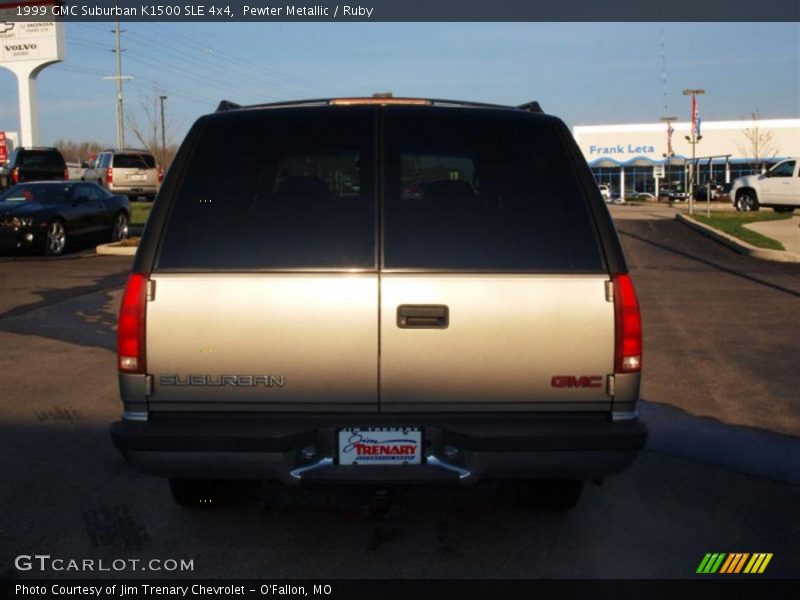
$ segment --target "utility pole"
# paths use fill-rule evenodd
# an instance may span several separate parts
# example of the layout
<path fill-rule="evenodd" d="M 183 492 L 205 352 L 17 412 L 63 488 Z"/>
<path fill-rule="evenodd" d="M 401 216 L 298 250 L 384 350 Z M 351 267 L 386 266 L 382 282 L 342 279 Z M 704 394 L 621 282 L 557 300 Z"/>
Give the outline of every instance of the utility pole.
<path fill-rule="evenodd" d="M 667 127 L 667 152 L 662 155 L 666 158 L 666 174 L 667 192 L 668 200 L 671 206 L 671 199 L 670 195 L 671 191 L 671 159 L 674 154 L 671 141 L 673 132 L 672 125 L 673 122 L 677 121 L 677 117 L 671 116 L 669 117 L 661 117 L 659 121 L 666 123 Z"/>
<path fill-rule="evenodd" d="M 692 160 L 690 174 L 690 181 L 687 188 L 689 207 L 689 214 L 693 215 L 693 194 L 696 166 L 695 162 L 696 158 L 696 144 L 702 139 L 697 130 L 697 123 L 696 96 L 705 94 L 705 89 L 683 89 L 683 96 L 692 96 L 692 116 L 691 135 L 684 138 L 692 145 Z"/>
<path fill-rule="evenodd" d="M 123 79 L 132 79 L 132 76 L 122 76 L 122 65 L 121 30 L 119 15 L 116 18 L 116 28 L 111 32 L 115 33 L 115 50 L 113 50 L 116 54 L 116 76 L 103 77 L 103 79 L 114 79 L 116 82 L 116 109 L 117 131 L 117 148 L 125 148 L 124 129 L 123 88 Z"/>
<path fill-rule="evenodd" d="M 162 145 L 162 167 L 166 161 L 166 147 L 165 124 L 165 119 L 164 102 L 169 98 L 165 95 L 160 95 L 161 109 L 161 123 Z"/>

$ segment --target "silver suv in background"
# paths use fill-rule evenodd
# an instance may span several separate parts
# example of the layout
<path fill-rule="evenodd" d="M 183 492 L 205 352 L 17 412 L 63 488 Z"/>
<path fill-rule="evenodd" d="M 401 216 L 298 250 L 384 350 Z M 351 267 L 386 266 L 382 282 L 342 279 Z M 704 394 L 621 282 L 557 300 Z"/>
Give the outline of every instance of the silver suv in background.
<path fill-rule="evenodd" d="M 133 199 L 143 196 L 150 200 L 154 199 L 160 186 L 163 175 L 162 169 L 156 162 L 152 154 L 143 150 L 126 149 L 122 150 L 105 150 L 96 156 L 84 171 L 81 180 L 94 182 L 114 194 L 126 195 Z"/>
<path fill-rule="evenodd" d="M 485 480 L 514 480 L 521 502 L 533 508 L 569 509 L 578 501 L 584 481 L 621 472 L 644 446 L 648 430 L 637 417 L 642 359 L 641 321 L 637 299 L 616 231 L 591 173 L 565 124 L 532 103 L 519 108 L 464 102 L 380 97 L 324 100 L 243 107 L 224 101 L 217 113 L 200 117 L 185 139 L 152 210 L 121 304 L 118 334 L 118 370 L 123 414 L 111 429 L 114 445 L 139 469 L 169 478 L 174 499 L 183 506 L 206 506 L 220 497 L 224 480 L 252 478 L 298 485 L 365 482 L 407 485 L 424 482 L 467 486 Z"/>

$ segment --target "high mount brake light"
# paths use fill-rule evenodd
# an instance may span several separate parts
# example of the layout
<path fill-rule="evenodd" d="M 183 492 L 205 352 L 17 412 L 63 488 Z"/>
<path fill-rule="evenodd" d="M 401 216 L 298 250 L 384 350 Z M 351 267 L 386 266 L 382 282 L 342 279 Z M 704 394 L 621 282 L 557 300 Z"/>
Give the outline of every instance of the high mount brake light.
<path fill-rule="evenodd" d="M 629 274 L 617 274 L 612 277 L 614 293 L 615 323 L 615 373 L 631 373 L 640 372 L 642 363 L 642 325 L 640 311 L 636 292 Z"/>
<path fill-rule="evenodd" d="M 432 105 L 431 100 L 410 98 L 394 98 L 378 97 L 376 98 L 342 98 L 334 99 L 329 102 L 330 105 L 405 105 Z"/>

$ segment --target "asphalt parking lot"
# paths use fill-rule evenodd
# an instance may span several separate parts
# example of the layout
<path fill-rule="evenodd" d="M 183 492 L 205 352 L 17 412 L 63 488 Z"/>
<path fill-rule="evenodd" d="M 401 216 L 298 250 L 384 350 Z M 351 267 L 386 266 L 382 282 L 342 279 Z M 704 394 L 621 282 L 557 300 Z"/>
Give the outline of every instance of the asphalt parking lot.
<path fill-rule="evenodd" d="M 276 494 L 263 501 L 257 490 L 246 490 L 238 504 L 218 511 L 185 511 L 172 503 L 165 481 L 134 472 L 111 447 L 107 428 L 119 415 L 115 366 L 115 316 L 130 258 L 72 255 L 58 260 L 0 257 L 0 468 L 7 484 L 0 487 L 0 575 L 11 577 L 78 576 L 72 573 L 16 571 L 14 556 L 38 553 L 67 558 L 169 558 L 194 560 L 192 573 L 144 572 L 102 573 L 124 577 L 394 578 L 692 577 L 705 552 L 774 552 L 767 577 L 800 576 L 800 370 L 797 365 L 800 330 L 800 264 L 770 263 L 739 255 L 675 222 L 667 207 L 612 207 L 639 294 L 646 331 L 642 414 L 652 430 L 647 447 L 629 470 L 599 486 L 589 484 L 578 507 L 567 514 L 529 513 L 513 504 L 502 487 L 488 485 L 472 489 L 416 489 L 391 496 L 379 511 L 358 493 Z"/>

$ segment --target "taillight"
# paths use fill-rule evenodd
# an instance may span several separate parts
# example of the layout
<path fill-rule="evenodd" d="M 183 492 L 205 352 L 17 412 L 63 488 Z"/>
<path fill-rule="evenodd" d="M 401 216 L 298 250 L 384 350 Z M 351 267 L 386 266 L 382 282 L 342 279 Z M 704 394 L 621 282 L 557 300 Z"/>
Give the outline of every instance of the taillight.
<path fill-rule="evenodd" d="M 163 179 L 163 170 L 161 166 L 158 166 L 157 169 L 157 175 L 158 183 L 161 183 Z"/>
<path fill-rule="evenodd" d="M 11 175 L 11 179 L 14 184 L 19 183 L 19 168 L 17 167 L 12 170 Z"/>
<path fill-rule="evenodd" d="M 68 168 L 65 167 L 64 172 L 64 178 L 65 180 L 69 180 L 70 179 L 69 172 Z"/>
<path fill-rule="evenodd" d="M 113 183 L 113 169 L 109 167 L 106 171 L 106 182 L 109 184 Z"/>
<path fill-rule="evenodd" d="M 129 277 L 122 300 L 119 314 L 117 347 L 118 351 L 118 368 L 120 372 L 145 374 L 145 335 L 146 299 L 148 274 L 133 273 Z"/>
<path fill-rule="evenodd" d="M 614 293 L 615 319 L 615 373 L 631 373 L 640 371 L 642 363 L 642 328 L 640 311 L 636 292 L 630 276 L 626 274 L 619 274 L 612 277 Z"/>

